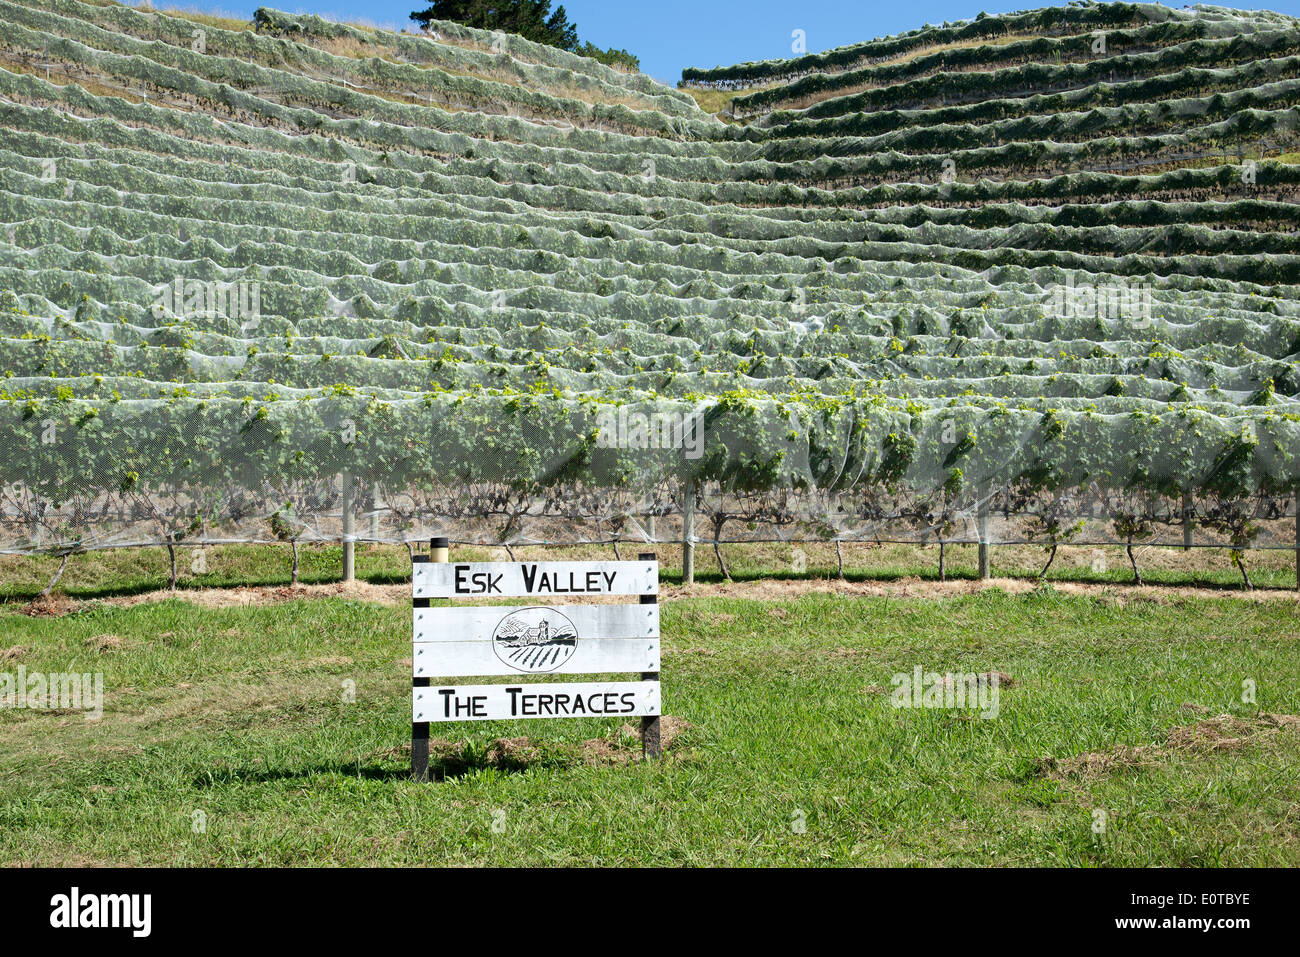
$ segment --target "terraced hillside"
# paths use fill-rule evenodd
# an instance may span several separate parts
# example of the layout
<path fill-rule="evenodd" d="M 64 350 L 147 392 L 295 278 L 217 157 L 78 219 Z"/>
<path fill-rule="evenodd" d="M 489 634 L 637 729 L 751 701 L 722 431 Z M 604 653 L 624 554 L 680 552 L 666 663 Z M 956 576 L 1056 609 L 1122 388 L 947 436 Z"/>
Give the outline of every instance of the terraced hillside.
<path fill-rule="evenodd" d="M 89 0 L 0 0 L 0 451 L 4 550 L 60 550 L 129 543 L 338 538 L 344 514 L 361 516 L 357 537 L 414 540 L 435 532 L 481 542 L 636 539 L 652 514 L 665 538 L 698 511 L 701 538 L 882 538 L 1137 541 L 1294 545 L 1293 502 L 1300 483 L 1299 21 L 1272 14 L 1125 4 L 1076 5 L 940 26 L 793 60 L 685 72 L 685 86 L 737 92 L 723 119 L 702 113 L 689 93 L 520 39 L 436 23 L 433 36 L 390 34 L 261 9 L 246 30 Z"/>

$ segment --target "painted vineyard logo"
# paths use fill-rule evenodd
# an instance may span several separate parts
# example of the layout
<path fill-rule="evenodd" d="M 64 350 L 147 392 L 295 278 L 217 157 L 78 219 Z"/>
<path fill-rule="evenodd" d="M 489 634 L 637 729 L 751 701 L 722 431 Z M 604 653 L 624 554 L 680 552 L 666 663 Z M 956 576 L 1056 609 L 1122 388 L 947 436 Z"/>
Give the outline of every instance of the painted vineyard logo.
<path fill-rule="evenodd" d="M 539 673 L 554 671 L 575 653 L 578 637 L 576 629 L 569 619 L 553 609 L 535 607 L 521 609 L 503 618 L 498 624 L 493 635 L 493 648 L 499 659 L 506 664 L 522 672 Z"/>

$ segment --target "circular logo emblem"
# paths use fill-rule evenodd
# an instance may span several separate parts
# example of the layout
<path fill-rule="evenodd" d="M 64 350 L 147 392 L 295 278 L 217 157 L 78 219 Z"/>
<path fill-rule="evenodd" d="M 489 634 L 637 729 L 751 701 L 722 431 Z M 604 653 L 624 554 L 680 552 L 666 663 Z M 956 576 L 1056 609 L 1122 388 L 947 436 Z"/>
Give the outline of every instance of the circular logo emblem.
<path fill-rule="evenodd" d="M 527 673 L 540 673 L 553 671 L 570 658 L 576 649 L 578 637 L 575 627 L 568 618 L 553 609 L 538 607 L 519 609 L 501 619 L 493 633 L 493 646 L 495 653 L 502 662 L 519 671 Z"/>

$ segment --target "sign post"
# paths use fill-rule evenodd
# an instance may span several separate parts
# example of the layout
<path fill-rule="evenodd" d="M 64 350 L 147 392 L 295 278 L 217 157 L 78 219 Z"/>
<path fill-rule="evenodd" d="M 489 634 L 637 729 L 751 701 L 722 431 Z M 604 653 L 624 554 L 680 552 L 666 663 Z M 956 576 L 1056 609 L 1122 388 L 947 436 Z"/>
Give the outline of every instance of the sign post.
<path fill-rule="evenodd" d="M 419 722 L 413 719 L 412 726 L 412 744 L 411 749 L 413 778 L 418 781 L 426 781 L 428 776 L 430 728 L 428 722 Z M 415 567 L 432 562 L 446 563 L 450 546 L 446 537 L 438 537 L 430 540 L 430 552 L 428 556 L 419 555 L 413 556 L 413 580 Z M 428 678 L 413 674 L 413 696 L 422 688 L 427 688 L 430 683 Z M 414 614 L 418 614 L 420 610 L 430 608 L 430 599 L 415 597 L 413 601 Z"/>
<path fill-rule="evenodd" d="M 660 755 L 660 638 L 657 559 L 653 553 L 642 554 L 637 561 L 591 562 L 498 562 L 448 563 L 447 539 L 433 539 L 430 556 L 415 556 L 413 563 L 412 730 L 412 777 L 427 781 L 431 722 L 562 717 L 640 717 L 645 756 Z M 635 671 L 640 681 L 581 683 L 521 683 L 526 676 L 552 674 L 609 674 Z M 507 605 L 432 605 L 433 599 L 529 598 L 533 604 Z M 484 685 L 434 684 L 432 678 L 510 676 L 521 681 Z M 573 599 L 636 595 L 638 604 L 576 604 Z"/>
<path fill-rule="evenodd" d="M 641 722 L 643 757 L 658 757 L 662 753 L 661 744 L 661 722 L 659 714 L 643 716 Z M 642 605 L 658 605 L 657 590 L 654 595 L 642 594 L 639 599 Z M 642 681 L 659 683 L 659 674 L 657 670 L 641 673 Z M 638 559 L 643 562 L 656 562 L 656 553 L 640 553 Z"/>

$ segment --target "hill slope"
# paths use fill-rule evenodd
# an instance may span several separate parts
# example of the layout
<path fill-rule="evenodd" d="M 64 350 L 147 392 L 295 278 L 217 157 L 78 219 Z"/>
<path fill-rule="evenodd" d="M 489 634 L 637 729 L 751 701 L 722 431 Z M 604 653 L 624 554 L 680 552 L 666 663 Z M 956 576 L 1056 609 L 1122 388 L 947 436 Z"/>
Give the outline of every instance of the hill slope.
<path fill-rule="evenodd" d="M 246 31 L 101 2 L 0 0 L 0 441 L 5 469 L 3 549 L 58 549 L 149 541 L 338 537 L 340 509 L 374 516 L 373 537 L 418 538 L 435 530 L 484 541 L 569 540 L 635 535 L 638 516 L 676 514 L 697 482 L 710 536 L 974 536 L 979 513 L 1002 512 L 992 536 L 1056 538 L 1078 517 L 1093 538 L 1177 538 L 1188 505 L 1205 540 L 1276 544 L 1300 474 L 1300 255 L 1297 148 L 1300 22 L 1276 15 L 1124 4 L 1071 6 L 934 28 L 795 60 L 685 73 L 690 84 L 740 90 L 728 124 L 700 111 L 688 94 L 529 42 L 438 23 L 434 38 L 367 30 L 262 9 Z"/>

